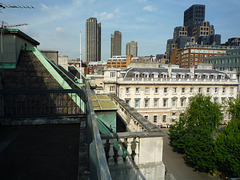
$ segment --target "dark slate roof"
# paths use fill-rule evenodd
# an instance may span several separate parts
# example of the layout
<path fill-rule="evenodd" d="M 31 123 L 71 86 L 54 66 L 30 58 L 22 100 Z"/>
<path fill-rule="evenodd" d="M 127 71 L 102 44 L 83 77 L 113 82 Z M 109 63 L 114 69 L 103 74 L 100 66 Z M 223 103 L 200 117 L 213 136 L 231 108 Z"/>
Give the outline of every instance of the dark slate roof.
<path fill-rule="evenodd" d="M 121 71 L 126 73 L 126 76 L 124 77 L 132 77 L 134 76 L 134 72 L 139 72 L 141 74 L 145 72 L 150 73 L 150 74 L 155 72 L 156 73 L 160 73 L 158 74 L 164 73 L 168 73 L 168 69 L 166 67 L 165 69 L 161 68 L 137 68 L 133 67 L 135 68 L 130 68 L 126 69 L 123 71 Z M 194 71 L 195 75 L 196 73 L 203 74 L 203 73 L 210 74 L 225 74 L 227 78 L 228 77 L 227 74 L 221 71 L 216 70 L 212 69 L 195 69 Z M 172 68 L 172 73 L 190 73 L 190 69 L 181 68 L 177 68 L 177 69 Z"/>

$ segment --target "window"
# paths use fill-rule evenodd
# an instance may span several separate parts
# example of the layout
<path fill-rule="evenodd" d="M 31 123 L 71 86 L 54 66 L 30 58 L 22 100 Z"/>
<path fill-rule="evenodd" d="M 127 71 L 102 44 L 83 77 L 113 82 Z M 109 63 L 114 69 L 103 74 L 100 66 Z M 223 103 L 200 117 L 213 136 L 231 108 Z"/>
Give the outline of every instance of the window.
<path fill-rule="evenodd" d="M 139 106 L 139 99 L 135 100 L 135 107 L 138 108 Z"/>
<path fill-rule="evenodd" d="M 190 88 L 190 92 L 192 93 L 193 92 L 193 88 Z"/>
<path fill-rule="evenodd" d="M 126 99 L 125 102 L 129 105 L 130 100 L 128 99 Z"/>
<path fill-rule="evenodd" d="M 185 88 L 182 88 L 182 93 L 185 93 Z"/>
<path fill-rule="evenodd" d="M 145 107 L 148 107 L 149 105 L 149 100 L 147 98 L 145 101 Z"/>
<path fill-rule="evenodd" d="M 167 105 L 167 99 L 164 99 L 163 102 L 163 107 L 166 107 Z"/>
<path fill-rule="evenodd" d="M 199 88 L 199 93 L 203 92 L 202 91 L 202 88 Z"/>
<path fill-rule="evenodd" d="M 164 88 L 164 93 L 167 93 L 167 88 Z"/>
<path fill-rule="evenodd" d="M 115 91 L 115 86 L 110 86 L 110 90 L 111 92 Z"/>
<path fill-rule="evenodd" d="M 176 93 L 177 88 L 173 88 L 173 93 Z"/>
<path fill-rule="evenodd" d="M 158 99 L 154 99 L 154 107 L 158 107 Z"/>
<path fill-rule="evenodd" d="M 130 88 L 128 86 L 126 89 L 126 94 L 130 93 Z"/>
<path fill-rule="evenodd" d="M 176 99 L 173 99 L 172 102 L 172 107 L 175 107 L 176 105 Z"/>
<path fill-rule="evenodd" d="M 181 99 L 181 106 L 184 106 L 185 102 L 185 100 L 183 99 Z"/>
<path fill-rule="evenodd" d="M 145 88 L 145 94 L 149 94 L 149 88 L 147 88 L 149 87 Z"/>
<path fill-rule="evenodd" d="M 218 98 L 214 98 L 214 102 L 217 103 L 218 102 Z"/>
<path fill-rule="evenodd" d="M 210 88 L 207 88 L 207 93 L 211 92 L 210 91 Z"/>
<path fill-rule="evenodd" d="M 222 104 L 226 103 L 225 102 L 225 98 L 222 98 Z"/>
<path fill-rule="evenodd" d="M 172 112 L 172 116 L 175 116 L 176 115 L 175 111 L 173 114 Z"/>
<path fill-rule="evenodd" d="M 218 88 L 215 88 L 215 93 L 219 92 L 218 91 Z"/>
<path fill-rule="evenodd" d="M 158 88 L 155 88 L 155 93 L 158 93 Z"/>
<path fill-rule="evenodd" d="M 157 115 L 154 115 L 153 118 L 153 119 L 156 124 L 157 120 Z"/>
<path fill-rule="evenodd" d="M 148 119 L 148 115 L 145 115 L 144 117 L 147 121 Z"/>
<path fill-rule="evenodd" d="M 166 122 L 166 115 L 163 115 L 163 120 L 162 118 L 163 122 Z"/>
<path fill-rule="evenodd" d="M 172 122 L 175 122 L 175 119 L 172 119 Z"/>
<path fill-rule="evenodd" d="M 137 86 L 136 91 L 137 94 L 140 93 L 140 87 L 139 89 Z"/>
<path fill-rule="evenodd" d="M 232 87 L 230 87 L 230 93 L 233 93 L 234 88 Z"/>
<path fill-rule="evenodd" d="M 115 77 L 115 72 L 110 72 L 110 77 Z"/>
<path fill-rule="evenodd" d="M 222 92 L 225 93 L 226 92 L 226 88 L 223 88 Z"/>

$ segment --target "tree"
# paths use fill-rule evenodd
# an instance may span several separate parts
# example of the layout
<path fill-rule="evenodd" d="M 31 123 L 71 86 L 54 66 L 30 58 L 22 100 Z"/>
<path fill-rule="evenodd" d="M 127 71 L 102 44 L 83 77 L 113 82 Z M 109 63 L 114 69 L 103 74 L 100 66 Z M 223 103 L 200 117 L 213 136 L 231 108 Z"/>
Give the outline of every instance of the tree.
<path fill-rule="evenodd" d="M 229 101 L 229 113 L 230 113 L 232 117 L 230 122 L 227 126 L 216 139 L 215 146 L 215 155 L 217 159 L 217 163 L 220 171 L 224 173 L 226 175 L 230 177 L 239 177 L 240 175 L 240 98 L 238 98 L 233 101 Z"/>
<path fill-rule="evenodd" d="M 220 111 L 221 106 L 216 103 L 211 101 L 211 97 L 207 96 L 203 96 L 202 94 L 198 94 L 191 99 L 188 107 L 184 115 L 179 122 L 174 125 L 170 127 L 170 138 L 173 146 L 180 152 L 185 153 L 186 157 L 185 157 L 188 162 L 196 169 L 202 171 L 207 171 L 207 172 L 216 170 L 216 164 L 215 166 L 216 159 L 214 155 L 214 142 L 213 133 L 217 130 L 218 126 L 222 119 L 221 109 Z"/>

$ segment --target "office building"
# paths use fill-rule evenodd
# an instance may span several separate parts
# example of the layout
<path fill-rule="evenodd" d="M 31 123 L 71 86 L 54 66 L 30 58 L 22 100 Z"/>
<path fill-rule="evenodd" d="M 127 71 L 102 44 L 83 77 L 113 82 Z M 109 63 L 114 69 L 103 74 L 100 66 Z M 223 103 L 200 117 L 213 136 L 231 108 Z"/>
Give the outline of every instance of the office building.
<path fill-rule="evenodd" d="M 187 36 L 188 36 L 188 33 L 185 26 L 178 26 L 180 27 L 176 27 L 174 28 L 173 39 L 177 39 L 178 37 Z"/>
<path fill-rule="evenodd" d="M 204 62 L 206 63 L 210 63 L 212 64 L 214 69 L 216 69 L 224 71 L 231 71 L 236 70 L 239 74 L 240 70 L 240 48 L 235 47 L 235 49 L 229 49 L 227 50 L 225 55 L 213 57 L 210 57 L 206 58 Z"/>
<path fill-rule="evenodd" d="M 126 49 L 126 55 L 132 55 L 133 57 L 137 57 L 138 48 L 137 43 L 137 42 L 132 41 L 128 43 L 127 42 Z"/>
<path fill-rule="evenodd" d="M 97 19 L 95 18 L 90 18 L 86 20 L 86 61 L 88 62 L 92 62 L 101 61 L 101 23 L 97 23 Z"/>
<path fill-rule="evenodd" d="M 197 25 L 204 21 L 205 21 L 205 5 L 201 5 L 195 4 L 196 5 L 192 5 L 191 7 L 184 11 L 184 25 L 187 29 L 188 31 L 188 35 L 190 36 L 194 35 L 192 33 L 192 31 L 194 27 L 194 25 Z"/>
<path fill-rule="evenodd" d="M 107 64 L 108 68 L 109 67 L 117 68 L 126 69 L 128 65 L 129 65 L 131 61 L 132 55 L 127 55 L 125 56 L 113 56 L 113 57 L 108 59 Z"/>
<path fill-rule="evenodd" d="M 111 34 L 111 57 L 116 56 L 121 56 L 122 42 L 122 33 L 118 31 L 115 31 L 114 34 Z"/>
<path fill-rule="evenodd" d="M 200 45 L 194 44 L 196 45 L 191 44 L 190 45 L 186 45 L 184 49 L 182 49 L 180 54 L 181 58 L 180 64 L 179 64 L 181 68 L 189 68 L 192 66 L 196 67 L 200 64 L 204 63 L 205 62 L 205 58 L 209 57 L 213 57 L 225 54 L 227 49 L 233 49 L 234 47 L 221 46 L 205 45 Z"/>
<path fill-rule="evenodd" d="M 239 38 L 233 37 L 235 38 L 229 38 L 227 42 L 224 44 L 227 46 L 240 46 L 240 38 Z"/>

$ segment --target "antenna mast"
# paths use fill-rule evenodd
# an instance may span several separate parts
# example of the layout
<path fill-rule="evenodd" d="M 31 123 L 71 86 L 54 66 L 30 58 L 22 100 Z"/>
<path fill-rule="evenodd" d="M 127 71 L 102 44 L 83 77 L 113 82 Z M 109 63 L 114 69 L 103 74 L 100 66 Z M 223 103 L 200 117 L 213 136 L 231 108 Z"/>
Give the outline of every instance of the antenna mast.
<path fill-rule="evenodd" d="M 81 58 L 82 60 L 81 55 L 81 30 L 80 33 L 80 83 L 82 83 L 82 73 L 81 75 L 82 71 L 82 63 Z"/>

